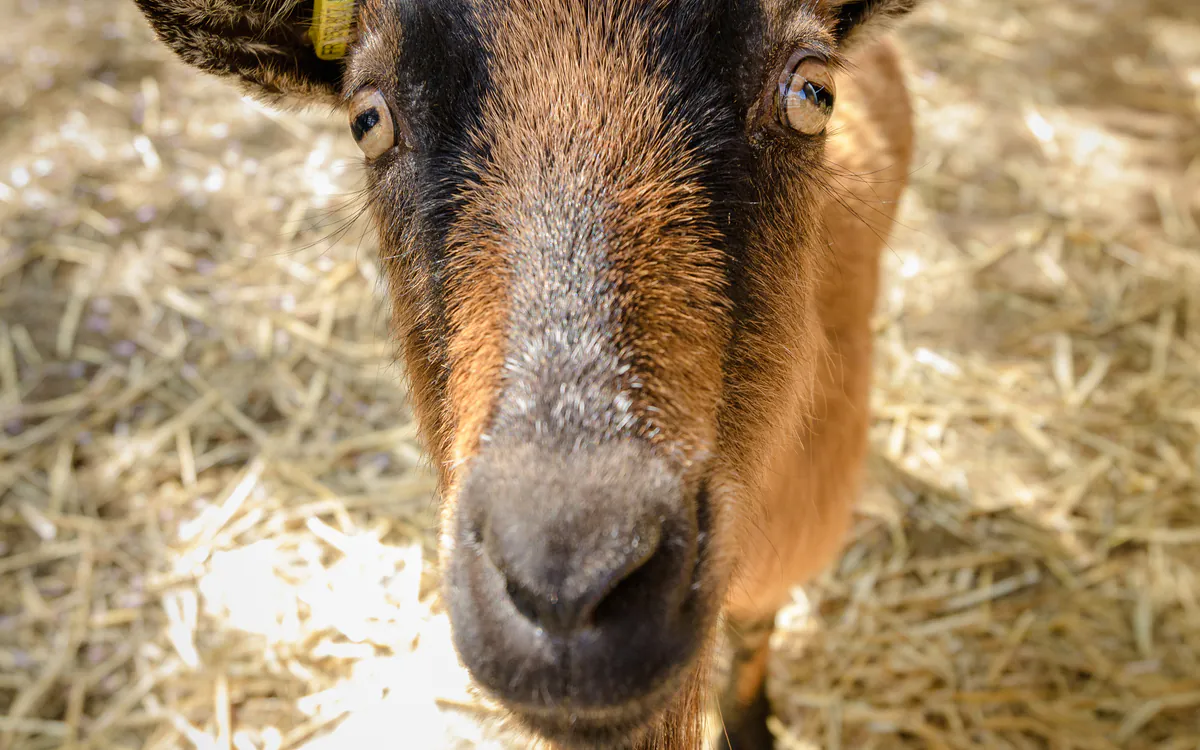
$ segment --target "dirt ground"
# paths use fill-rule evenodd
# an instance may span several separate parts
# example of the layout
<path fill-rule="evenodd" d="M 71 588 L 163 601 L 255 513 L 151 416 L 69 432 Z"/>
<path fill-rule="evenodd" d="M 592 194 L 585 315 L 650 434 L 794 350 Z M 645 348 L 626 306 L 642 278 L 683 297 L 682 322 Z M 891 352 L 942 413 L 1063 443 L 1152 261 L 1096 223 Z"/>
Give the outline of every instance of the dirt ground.
<path fill-rule="evenodd" d="M 175 62 L 152 38 L 129 0 L 0 0 L 9 40 L 0 53 L 0 748 L 244 749 L 514 748 L 469 690 L 433 595 L 434 500 L 387 335 L 385 303 L 368 222 L 358 219 L 359 155 L 339 116 L 271 112 Z M 880 301 L 871 483 L 845 558 L 783 613 L 772 666 L 773 725 L 783 748 L 1200 749 L 1200 2 L 1177 0 L 930 0 L 901 31 L 918 112 L 920 147 Z"/>

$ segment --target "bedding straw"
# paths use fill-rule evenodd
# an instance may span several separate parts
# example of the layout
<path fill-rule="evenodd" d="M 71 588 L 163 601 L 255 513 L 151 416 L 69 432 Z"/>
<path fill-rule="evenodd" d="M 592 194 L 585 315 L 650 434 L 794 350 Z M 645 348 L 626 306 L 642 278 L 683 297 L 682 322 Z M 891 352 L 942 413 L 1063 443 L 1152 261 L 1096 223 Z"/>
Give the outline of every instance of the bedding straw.
<path fill-rule="evenodd" d="M 0 49 L 0 564 L 0 749 L 62 748 L 340 750 L 386 744 L 407 748 L 520 748 L 457 667 L 436 589 L 434 483 L 418 446 L 390 336 L 374 237 L 360 210 L 360 159 L 341 119 L 320 112 L 275 114 L 173 61 L 125 0 L 7 0 L 8 38 L 26 41 Z M 1200 745 L 1200 49 L 1200 6 L 1186 0 L 930 0 L 899 33 L 917 109 L 919 149 L 900 221 L 884 259 L 887 280 L 880 298 L 870 481 L 842 561 L 782 612 L 770 684 L 780 748 L 1194 749 Z"/>

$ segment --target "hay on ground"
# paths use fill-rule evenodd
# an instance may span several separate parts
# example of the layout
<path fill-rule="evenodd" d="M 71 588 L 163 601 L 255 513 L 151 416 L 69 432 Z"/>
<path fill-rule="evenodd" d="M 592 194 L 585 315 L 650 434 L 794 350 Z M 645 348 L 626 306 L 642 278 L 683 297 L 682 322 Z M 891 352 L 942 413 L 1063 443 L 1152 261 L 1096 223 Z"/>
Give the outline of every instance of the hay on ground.
<path fill-rule="evenodd" d="M 0 48 L 0 548 L 0 750 L 61 748 L 338 750 L 387 742 L 403 748 L 514 747 L 467 687 L 434 596 L 434 499 L 389 341 L 373 236 L 357 215 L 358 157 L 341 123 L 317 113 L 275 114 L 174 63 L 125 1 L 24 0 L 4 15 L 22 45 Z M 1200 6 L 1183 0 L 931 0 L 902 31 L 918 113 L 920 147 L 880 301 L 871 484 L 844 559 L 782 614 L 770 687 L 781 748 L 1195 749 L 1200 743 L 1200 57 Z"/>

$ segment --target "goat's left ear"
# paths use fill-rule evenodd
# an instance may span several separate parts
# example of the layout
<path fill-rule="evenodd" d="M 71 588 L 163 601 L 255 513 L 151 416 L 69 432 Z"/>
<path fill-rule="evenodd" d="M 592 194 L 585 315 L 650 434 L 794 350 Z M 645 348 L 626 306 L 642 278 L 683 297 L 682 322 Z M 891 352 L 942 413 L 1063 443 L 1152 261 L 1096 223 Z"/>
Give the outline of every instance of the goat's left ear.
<path fill-rule="evenodd" d="M 239 85 L 242 91 L 271 104 L 339 103 L 347 44 L 353 40 L 357 17 L 355 0 L 134 0 L 161 42 L 171 49 L 184 63 Z"/>
<path fill-rule="evenodd" d="M 828 11 L 831 16 L 833 32 L 838 48 L 845 49 L 855 46 L 861 41 L 887 28 L 895 20 L 909 13 L 919 4 L 920 0 L 828 0 Z"/>

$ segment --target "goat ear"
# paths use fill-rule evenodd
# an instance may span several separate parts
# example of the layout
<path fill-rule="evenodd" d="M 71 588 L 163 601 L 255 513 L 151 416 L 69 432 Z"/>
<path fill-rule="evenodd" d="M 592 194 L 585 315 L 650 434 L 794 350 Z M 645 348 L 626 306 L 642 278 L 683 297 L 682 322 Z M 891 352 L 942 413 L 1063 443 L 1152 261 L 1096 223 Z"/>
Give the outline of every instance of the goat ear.
<path fill-rule="evenodd" d="M 184 63 L 237 84 L 242 91 L 273 105 L 303 104 L 321 102 L 339 104 L 346 49 L 356 31 L 355 0 L 134 0 L 161 42 L 171 49 Z"/>
<path fill-rule="evenodd" d="M 855 46 L 860 42 L 887 28 L 894 21 L 908 14 L 919 4 L 920 0 L 830 0 L 829 6 L 834 36 L 839 47 L 843 49 Z"/>

